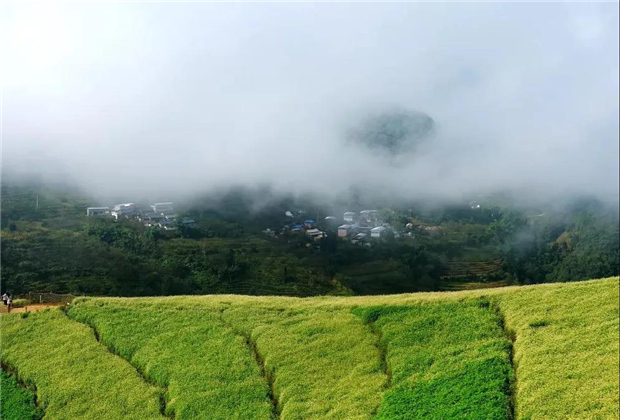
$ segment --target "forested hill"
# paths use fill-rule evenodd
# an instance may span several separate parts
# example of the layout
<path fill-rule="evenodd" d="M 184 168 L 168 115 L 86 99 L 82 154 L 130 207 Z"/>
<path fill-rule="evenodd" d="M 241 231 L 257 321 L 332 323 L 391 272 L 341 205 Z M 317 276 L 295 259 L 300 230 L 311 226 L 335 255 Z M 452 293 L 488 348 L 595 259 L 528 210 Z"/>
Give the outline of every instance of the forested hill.
<path fill-rule="evenodd" d="M 34 291 L 96 295 L 140 296 L 151 295 L 232 293 L 237 294 L 307 296 L 329 294 L 364 295 L 423 291 L 467 289 L 508 285 L 580 280 L 618 275 L 619 245 L 618 214 L 592 199 L 576 201 L 558 210 L 551 208 L 524 208 L 491 199 L 429 209 L 415 203 L 409 205 L 377 206 L 380 223 L 387 226 L 387 234 L 376 240 L 356 243 L 350 238 L 339 238 L 337 232 L 345 210 L 361 211 L 361 207 L 335 208 L 289 197 L 273 197 L 265 203 L 264 194 L 238 189 L 217 197 L 198 197 L 189 203 L 177 205 L 178 219 L 168 230 L 135 219 L 117 220 L 106 217 L 86 217 L 86 206 L 101 204 L 72 188 L 14 185 L 2 185 L 2 290 L 18 294 Z M 317 219 L 314 227 L 325 234 L 318 242 L 308 235 L 308 230 L 290 229 L 308 218 Z"/>

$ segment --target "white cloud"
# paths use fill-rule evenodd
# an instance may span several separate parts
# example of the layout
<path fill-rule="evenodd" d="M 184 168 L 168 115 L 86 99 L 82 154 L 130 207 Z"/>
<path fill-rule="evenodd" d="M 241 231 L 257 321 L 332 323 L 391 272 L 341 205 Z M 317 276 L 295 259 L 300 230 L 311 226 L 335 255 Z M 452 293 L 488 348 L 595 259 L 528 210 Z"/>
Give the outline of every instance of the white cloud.
<path fill-rule="evenodd" d="M 194 191 L 232 183 L 255 184 L 268 181 L 287 189 L 304 188 L 325 193 L 348 189 L 349 184 L 364 180 L 382 190 L 409 194 L 436 194 L 446 197 L 505 187 L 588 192 L 617 199 L 618 141 L 618 5 L 614 3 L 586 4 L 564 3 L 498 3 L 224 4 L 190 3 L 174 4 L 70 3 L 50 5 L 8 3 L 2 20 L 3 64 L 3 167 L 53 174 L 66 173 L 97 191 L 149 193 L 174 189 Z M 397 168 L 370 151 L 346 146 L 343 133 L 368 110 L 394 106 L 425 112 L 438 121 L 438 137 L 415 157 L 401 158 Z"/>

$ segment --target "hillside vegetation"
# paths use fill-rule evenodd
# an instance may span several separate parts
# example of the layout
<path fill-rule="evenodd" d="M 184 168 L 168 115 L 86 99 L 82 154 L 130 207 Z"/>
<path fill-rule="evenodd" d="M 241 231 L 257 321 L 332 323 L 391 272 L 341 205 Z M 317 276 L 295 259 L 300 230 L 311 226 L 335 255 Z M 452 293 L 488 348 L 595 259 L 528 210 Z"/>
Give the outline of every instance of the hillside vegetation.
<path fill-rule="evenodd" d="M 305 298 L 232 296 L 183 296 L 160 298 L 79 298 L 64 312 L 59 308 L 25 316 L 18 314 L 2 314 L 2 362 L 35 390 L 46 419 L 140 419 L 172 417 L 179 419 L 512 419 L 618 419 L 619 322 L 618 277 L 584 282 L 454 292 L 365 297 L 327 297 Z"/>
<path fill-rule="evenodd" d="M 325 295 L 375 295 L 494 287 L 521 284 L 533 284 L 617 276 L 620 262 L 620 243 L 618 209 L 585 197 L 560 206 L 555 203 L 522 205 L 520 198 L 504 199 L 500 196 L 478 198 L 480 209 L 467 202 L 432 206 L 424 202 L 391 202 L 387 199 L 370 199 L 353 192 L 338 199 L 344 202 L 319 201 L 315 198 L 283 196 L 267 189 L 232 189 L 213 195 L 198 195 L 188 202 L 175 204 L 179 219 L 189 218 L 197 223 L 191 227 L 180 225 L 171 230 L 146 225 L 134 218 L 117 220 L 103 217 L 86 217 L 86 207 L 92 205 L 111 205 L 115 201 L 101 202 L 72 187 L 8 184 L 4 180 L 1 186 L 0 237 L 1 291 L 21 296 L 31 292 L 50 292 L 97 296 L 155 296 L 225 294 L 295 296 L 302 297 Z M 347 238 L 338 238 L 337 227 L 344 222 L 343 211 L 358 211 L 365 208 L 378 208 L 378 220 L 389 225 L 392 234 L 360 245 Z M 308 218 L 317 219 L 316 227 L 328 235 L 317 242 L 302 231 L 294 232 L 287 228 Z M 327 214 L 337 219 L 324 220 Z M 150 209 L 146 202 L 139 208 Z"/>

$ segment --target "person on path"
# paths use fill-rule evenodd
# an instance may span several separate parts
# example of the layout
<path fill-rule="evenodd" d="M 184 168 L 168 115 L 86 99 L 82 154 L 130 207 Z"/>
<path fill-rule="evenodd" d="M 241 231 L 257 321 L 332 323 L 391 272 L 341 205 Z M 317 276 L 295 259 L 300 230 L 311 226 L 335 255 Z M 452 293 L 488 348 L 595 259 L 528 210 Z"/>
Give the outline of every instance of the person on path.
<path fill-rule="evenodd" d="M 2 296 L 2 301 L 5 306 L 7 305 L 8 296 L 7 293 L 4 293 Z"/>
<path fill-rule="evenodd" d="M 6 302 L 8 311 L 8 313 L 10 313 L 12 304 L 12 297 L 13 296 L 9 295 Z"/>

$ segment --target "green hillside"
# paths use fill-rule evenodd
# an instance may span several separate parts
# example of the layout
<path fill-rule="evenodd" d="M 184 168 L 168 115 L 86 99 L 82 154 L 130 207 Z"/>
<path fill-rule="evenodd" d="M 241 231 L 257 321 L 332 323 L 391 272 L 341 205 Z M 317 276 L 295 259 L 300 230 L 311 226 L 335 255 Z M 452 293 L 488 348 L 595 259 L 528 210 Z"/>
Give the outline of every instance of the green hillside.
<path fill-rule="evenodd" d="M 467 201 L 442 205 L 413 200 L 408 202 L 362 194 L 344 195 L 335 202 L 308 196 L 284 196 L 267 188 L 234 188 L 218 193 L 196 195 L 187 201 L 175 203 L 178 220 L 191 219 L 196 225 L 175 224 L 175 229 L 147 226 L 135 216 L 127 218 L 86 217 L 86 206 L 111 205 L 116 201 L 101 202 L 72 186 L 11 183 L 3 179 L 0 188 L 0 264 L 2 268 L 1 291 L 23 296 L 30 292 L 69 293 L 78 296 L 152 296 L 234 294 L 263 296 L 380 295 L 418 292 L 467 290 L 516 285 L 562 282 L 617 276 L 620 263 L 620 233 L 618 209 L 589 197 L 576 198 L 564 207 L 554 202 L 524 205 L 520 196 L 491 195 L 483 200 L 479 209 Z M 353 236 L 338 237 L 338 226 L 344 223 L 344 211 L 358 211 L 376 207 L 379 222 L 390 226 L 390 233 L 362 244 L 353 242 Z M 290 228 L 309 218 L 316 219 L 316 227 L 327 235 L 318 241 L 304 231 Z M 151 210 L 147 202 L 137 203 L 139 213 Z M 135 201 L 130 195 L 122 200 Z"/>
<path fill-rule="evenodd" d="M 3 411 L 23 409 L 33 412 L 32 399 L 22 397 L 23 407 L 3 403 L 18 392 L 36 394 L 36 403 L 45 413 L 45 419 L 276 419 L 618 419 L 619 387 L 619 279 L 610 278 L 590 281 L 467 291 L 364 297 L 259 297 L 224 295 L 145 298 L 78 298 L 66 311 L 55 309 L 27 315 L 3 313 L 1 326 L 2 364 L 11 374 L 2 376 Z M 9 381 L 16 385 L 14 374 L 28 389 L 4 385 Z"/>

